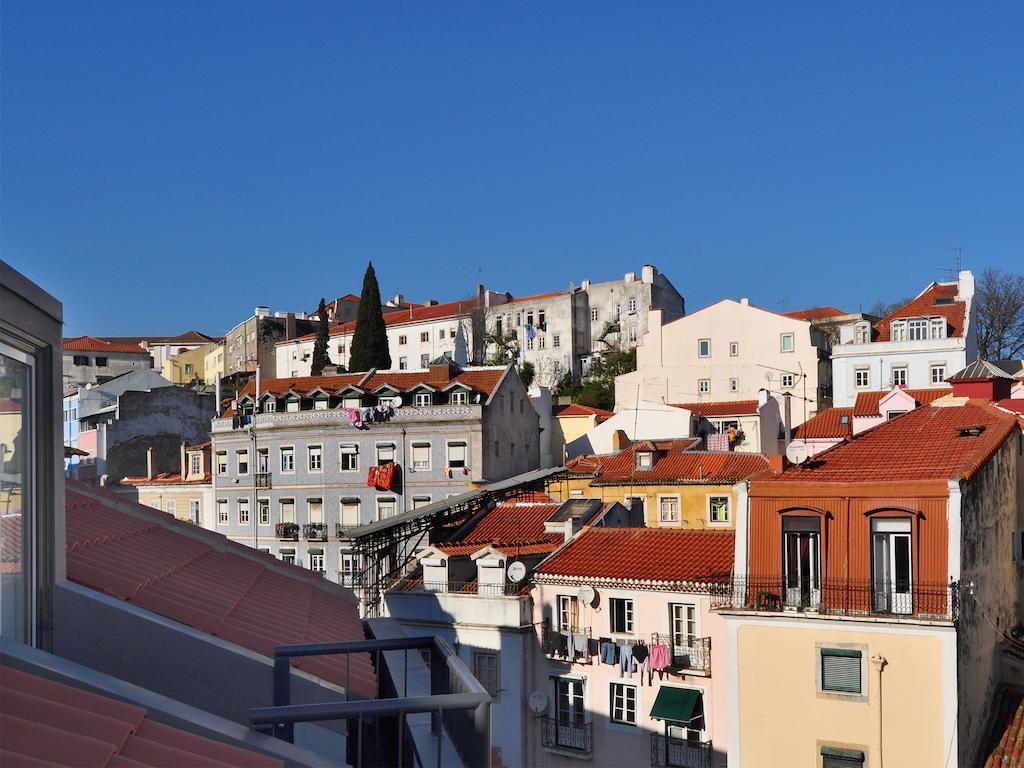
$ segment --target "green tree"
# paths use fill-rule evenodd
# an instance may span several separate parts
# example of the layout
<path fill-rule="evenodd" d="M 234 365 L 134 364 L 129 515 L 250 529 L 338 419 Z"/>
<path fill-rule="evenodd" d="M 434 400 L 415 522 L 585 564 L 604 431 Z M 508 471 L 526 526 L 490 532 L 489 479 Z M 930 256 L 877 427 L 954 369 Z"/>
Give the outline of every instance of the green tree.
<path fill-rule="evenodd" d="M 636 370 L 636 348 L 625 350 L 614 350 L 604 353 L 601 357 L 594 361 L 582 386 L 575 395 L 574 401 L 588 406 L 610 410 L 614 409 L 615 395 L 615 377 Z"/>
<path fill-rule="evenodd" d="M 535 377 L 535 365 L 531 362 L 524 362 L 518 369 L 519 375 L 525 388 L 529 389 L 533 382 Z"/>
<path fill-rule="evenodd" d="M 367 371 L 372 368 L 388 370 L 391 366 L 391 360 L 381 306 L 380 292 L 372 262 L 370 262 L 365 273 L 356 322 L 356 327 L 351 346 L 349 370 L 355 372 Z"/>
<path fill-rule="evenodd" d="M 311 369 L 311 376 L 318 376 L 322 374 L 324 367 L 331 364 L 328 352 L 329 337 L 328 318 L 324 298 L 321 298 L 318 309 L 316 313 L 320 322 L 318 329 L 313 351 Z"/>

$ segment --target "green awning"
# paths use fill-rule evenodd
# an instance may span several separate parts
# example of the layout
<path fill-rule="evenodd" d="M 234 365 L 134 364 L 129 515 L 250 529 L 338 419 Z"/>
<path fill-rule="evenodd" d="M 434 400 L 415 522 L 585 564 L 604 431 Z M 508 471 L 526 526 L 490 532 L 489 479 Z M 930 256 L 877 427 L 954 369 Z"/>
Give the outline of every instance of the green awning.
<path fill-rule="evenodd" d="M 692 719 L 694 710 L 702 695 L 699 690 L 662 686 L 659 691 L 650 713 L 650 718 L 686 723 Z"/>

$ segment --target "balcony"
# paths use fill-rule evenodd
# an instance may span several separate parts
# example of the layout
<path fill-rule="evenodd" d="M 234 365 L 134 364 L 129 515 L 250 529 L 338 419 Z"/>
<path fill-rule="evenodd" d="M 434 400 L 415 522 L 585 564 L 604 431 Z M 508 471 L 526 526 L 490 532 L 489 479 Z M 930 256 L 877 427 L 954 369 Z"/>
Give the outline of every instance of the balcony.
<path fill-rule="evenodd" d="M 711 674 L 711 637 L 697 638 L 688 643 L 674 643 L 670 635 L 664 634 L 652 634 L 651 645 L 659 644 L 668 646 L 671 658 L 671 667 L 681 671 L 691 671 L 696 673 Z"/>
<path fill-rule="evenodd" d="M 710 764 L 711 742 L 692 741 L 685 739 L 673 738 L 658 734 L 651 734 L 651 766 L 674 768 L 707 768 Z"/>
<path fill-rule="evenodd" d="M 718 610 L 745 610 L 763 612 L 798 612 L 829 616 L 864 617 L 882 617 L 895 620 L 906 619 L 952 622 L 958 619 L 959 590 L 957 582 L 919 583 L 902 585 L 887 581 L 824 578 L 817 583 L 787 584 L 782 576 L 735 576 L 729 585 L 723 585 L 711 593 L 711 608 Z"/>
<path fill-rule="evenodd" d="M 280 540 L 293 541 L 297 541 L 299 537 L 299 527 L 297 523 L 289 522 L 276 523 L 275 530 L 276 537 Z"/>
<path fill-rule="evenodd" d="M 256 489 L 268 490 L 272 489 L 272 481 L 270 472 L 257 472 L 255 476 Z"/>
<path fill-rule="evenodd" d="M 578 723 L 562 722 L 553 718 L 545 717 L 540 719 L 541 731 L 541 744 L 544 749 L 568 752 L 580 756 L 592 756 L 592 723 Z"/>
<path fill-rule="evenodd" d="M 318 523 L 308 523 L 303 526 L 302 532 L 304 540 L 315 541 L 328 541 L 328 528 L 326 523 L 320 522 Z"/>
<path fill-rule="evenodd" d="M 400 579 L 393 582 L 389 589 L 405 592 L 419 592 L 467 595 L 479 595 L 489 597 L 518 596 L 523 586 L 506 581 L 493 584 L 481 583 L 477 580 L 467 581 L 423 581 L 419 579 Z"/>
<path fill-rule="evenodd" d="M 389 615 L 404 621 L 450 624 L 453 620 L 502 628 L 524 628 L 532 625 L 532 615 L 525 595 L 520 595 L 517 585 L 481 585 L 477 582 L 429 582 L 425 584 L 419 579 L 399 579 L 391 583 L 384 593 Z"/>
<path fill-rule="evenodd" d="M 592 664 L 594 656 L 590 652 L 589 646 L 591 638 L 591 631 L 589 627 L 563 631 L 552 628 L 546 624 L 541 624 L 541 647 L 544 655 L 550 658 L 581 664 Z M 587 646 L 586 652 L 581 652 L 573 643 L 574 636 L 581 637 Z"/>

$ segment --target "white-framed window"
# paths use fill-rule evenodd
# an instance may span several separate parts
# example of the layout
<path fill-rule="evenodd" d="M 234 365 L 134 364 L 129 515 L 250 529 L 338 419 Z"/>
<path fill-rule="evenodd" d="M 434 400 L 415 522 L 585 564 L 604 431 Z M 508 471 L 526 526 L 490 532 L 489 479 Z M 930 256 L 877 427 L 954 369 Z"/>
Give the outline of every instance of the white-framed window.
<path fill-rule="evenodd" d="M 339 550 L 339 574 L 340 582 L 342 586 L 350 587 L 355 586 L 355 582 L 358 571 L 357 562 L 357 555 L 346 549 Z"/>
<path fill-rule="evenodd" d="M 412 445 L 412 467 L 414 471 L 429 471 L 431 464 L 431 444 L 428 442 L 414 442 Z"/>
<path fill-rule="evenodd" d="M 217 499 L 217 520 L 218 524 L 227 524 L 229 520 L 228 503 L 226 499 Z"/>
<path fill-rule="evenodd" d="M 637 330 L 636 326 L 629 326 L 628 331 L 628 336 L 629 342 L 634 343 L 636 342 L 638 337 L 637 334 Z"/>
<path fill-rule="evenodd" d="M 553 348 L 560 348 L 560 334 L 553 334 L 552 339 L 552 344 Z"/>
<path fill-rule="evenodd" d="M 340 506 L 341 524 L 343 529 L 358 526 L 360 523 L 360 500 L 356 497 L 345 497 L 340 500 Z"/>
<path fill-rule="evenodd" d="M 394 516 L 397 512 L 397 500 L 393 497 L 379 497 L 377 500 L 377 507 L 378 519 L 381 520 Z"/>
<path fill-rule="evenodd" d="M 710 379 L 705 378 L 701 379 L 698 379 L 698 393 L 704 394 L 710 392 Z"/>
<path fill-rule="evenodd" d="M 295 556 L 295 549 L 291 548 L 282 548 L 280 551 L 280 558 L 282 562 L 290 564 L 295 564 L 296 559 Z"/>
<path fill-rule="evenodd" d="M 298 412 L 300 409 L 300 400 L 296 397 L 288 397 L 285 402 L 286 408 L 286 412 Z"/>
<path fill-rule="evenodd" d="M 324 553 L 322 548 L 311 548 L 309 551 L 309 567 L 311 571 L 318 572 L 322 572 L 325 570 L 324 563 Z"/>
<path fill-rule="evenodd" d="M 906 387 L 908 379 L 908 368 L 904 365 L 902 366 L 894 366 L 891 371 L 892 375 L 892 385 L 897 386 Z"/>
<path fill-rule="evenodd" d="M 591 322 L 597 322 L 599 318 L 599 310 L 595 308 L 591 308 Z"/>
<path fill-rule="evenodd" d="M 314 410 L 329 410 L 329 399 L 325 397 L 319 397 L 314 400 Z"/>
<path fill-rule="evenodd" d="M 398 338 L 398 345 L 406 345 L 407 343 L 407 336 L 405 335 L 399 335 Z"/>
<path fill-rule="evenodd" d="M 863 652 L 859 649 L 820 647 L 816 649 L 818 654 L 818 690 L 823 693 L 846 694 L 854 696 L 864 696 L 863 665 Z"/>
<path fill-rule="evenodd" d="M 190 458 L 190 474 L 194 476 L 196 475 L 200 475 L 202 471 L 202 455 L 199 453 L 193 453 Z"/>
<path fill-rule="evenodd" d="M 281 498 L 279 504 L 282 523 L 295 523 L 295 506 L 294 499 L 288 498 Z"/>
<path fill-rule="evenodd" d="M 322 472 L 322 446 L 318 445 L 311 445 L 307 447 L 307 461 L 308 471 L 317 473 Z"/>
<path fill-rule="evenodd" d="M 929 325 L 929 335 L 931 339 L 941 339 L 946 337 L 946 328 L 947 328 L 945 319 L 941 317 L 930 318 Z"/>
<path fill-rule="evenodd" d="M 929 323 L 927 319 L 921 318 L 912 318 L 907 323 L 908 330 L 907 334 L 909 340 L 925 340 L 928 336 L 928 329 Z"/>
<path fill-rule="evenodd" d="M 868 323 L 859 323 L 855 326 L 854 333 L 854 342 L 860 344 L 869 342 L 870 327 Z"/>
<path fill-rule="evenodd" d="M 250 523 L 250 519 L 249 500 L 246 498 L 239 498 L 237 501 L 237 507 L 238 523 L 241 525 L 246 525 Z"/>
<path fill-rule="evenodd" d="M 631 634 L 634 630 L 634 600 L 627 598 L 611 598 L 609 601 L 609 630 L 612 633 L 625 634 Z"/>
<path fill-rule="evenodd" d="M 784 353 L 789 353 L 794 351 L 795 347 L 795 337 L 793 333 L 784 333 L 780 335 L 780 351 Z"/>
<path fill-rule="evenodd" d="M 659 495 L 658 499 L 659 503 L 659 522 L 665 524 L 678 523 L 680 520 L 680 498 L 676 495 L 671 495 L 663 496 Z"/>
<path fill-rule="evenodd" d="M 419 495 L 417 496 L 413 496 L 412 501 L 412 505 L 413 509 L 418 509 L 425 506 L 429 505 L 431 502 L 431 497 L 428 495 Z"/>
<path fill-rule="evenodd" d="M 635 313 L 637 308 L 637 302 L 635 297 L 630 297 L 627 301 L 627 311 L 630 313 Z"/>
<path fill-rule="evenodd" d="M 707 495 L 707 517 L 709 524 L 716 525 L 728 524 L 731 518 L 730 509 L 730 497 L 727 495 Z"/>
<path fill-rule="evenodd" d="M 380 465 L 388 463 L 393 463 L 395 459 L 395 445 L 391 443 L 376 444 L 377 464 Z"/>
<path fill-rule="evenodd" d="M 613 682 L 610 685 L 610 718 L 612 722 L 635 726 L 637 725 L 637 691 L 635 685 Z"/>
<path fill-rule="evenodd" d="M 578 749 L 583 746 L 577 735 L 580 731 L 579 727 L 588 722 L 588 716 L 585 705 L 584 696 L 584 680 L 576 677 L 554 677 L 552 681 L 555 694 L 555 716 L 556 720 L 555 741 L 557 745 Z"/>
<path fill-rule="evenodd" d="M 526 349 L 528 350 L 532 350 L 534 349 L 535 341 L 533 338 L 528 337 L 526 341 Z"/>
<path fill-rule="evenodd" d="M 649 451 L 638 451 L 635 455 L 635 466 L 637 469 L 648 470 L 652 468 L 653 464 L 653 454 Z"/>
<path fill-rule="evenodd" d="M 174 499 L 168 499 L 166 503 L 166 507 L 165 511 L 169 514 L 173 516 L 175 513 L 176 508 L 176 504 Z"/>
<path fill-rule="evenodd" d="M 946 368 L 945 364 L 934 364 L 930 366 L 930 383 L 934 385 L 943 383 L 946 378 Z"/>
<path fill-rule="evenodd" d="M 357 408 L 361 407 L 361 396 L 357 394 L 343 397 L 342 404 L 343 408 Z"/>
<path fill-rule="evenodd" d="M 307 523 L 323 523 L 323 505 L 322 498 L 316 497 L 307 498 Z"/>
<path fill-rule="evenodd" d="M 270 525 L 270 500 L 267 498 L 260 498 L 257 500 L 258 520 L 258 525 Z"/>
<path fill-rule="evenodd" d="M 269 449 L 265 448 L 259 448 L 257 451 L 257 467 L 256 471 L 259 473 L 267 473 L 269 470 Z"/>
<path fill-rule="evenodd" d="M 468 405 L 468 393 L 464 390 L 456 390 L 450 393 L 450 403 L 453 405 Z"/>
<path fill-rule="evenodd" d="M 190 520 L 193 524 L 200 525 L 201 523 L 201 501 L 193 499 L 189 503 Z"/>
<path fill-rule="evenodd" d="M 499 653 L 495 651 L 475 651 L 472 658 L 473 666 L 473 673 L 476 678 L 492 698 L 498 698 L 500 692 L 499 669 Z"/>
<path fill-rule="evenodd" d="M 399 370 L 408 370 L 408 356 L 399 356 Z"/>
<path fill-rule="evenodd" d="M 739 355 L 739 343 L 734 341 L 729 343 L 729 355 L 734 357 Z"/>
<path fill-rule="evenodd" d="M 345 472 L 356 472 L 359 468 L 358 444 L 341 444 L 339 447 L 339 461 L 340 471 Z"/>
<path fill-rule="evenodd" d="M 238 476 L 248 475 L 249 471 L 249 453 L 248 449 L 244 449 L 236 451 L 236 463 Z"/>
<path fill-rule="evenodd" d="M 694 604 L 679 603 L 670 605 L 670 631 L 673 648 L 687 649 L 698 639 L 697 618 L 697 610 Z"/>
<path fill-rule="evenodd" d="M 729 382 L 729 386 L 730 392 L 738 392 L 738 378 L 730 378 Z"/>
<path fill-rule="evenodd" d="M 782 388 L 792 388 L 795 382 L 795 378 L 794 374 L 790 373 L 782 373 L 780 379 Z"/>
<path fill-rule="evenodd" d="M 216 455 L 216 460 L 217 474 L 220 476 L 226 476 L 228 473 L 228 459 L 226 451 L 218 451 Z"/>
<path fill-rule="evenodd" d="M 420 360 L 420 367 L 425 369 L 429 366 L 430 356 L 426 353 L 421 355 Z"/>
<path fill-rule="evenodd" d="M 423 344 L 424 343 L 429 341 L 429 331 L 425 331 L 420 333 L 420 340 Z"/>
<path fill-rule="evenodd" d="M 280 467 L 280 472 L 290 473 L 294 473 L 294 449 L 291 445 L 286 447 L 281 447 L 279 451 Z"/>
<path fill-rule="evenodd" d="M 415 393 L 415 405 L 418 407 L 426 407 L 432 405 L 433 399 L 432 393 L 427 392 L 423 393 Z"/>
<path fill-rule="evenodd" d="M 866 367 L 862 367 L 854 369 L 854 386 L 857 388 L 867 388 L 870 384 L 870 370 Z"/>
<path fill-rule="evenodd" d="M 706 358 L 711 356 L 711 340 L 707 338 L 698 339 L 698 356 L 702 358 Z"/>
<path fill-rule="evenodd" d="M 890 324 L 890 339 L 893 341 L 905 341 L 907 333 L 907 320 L 893 320 Z"/>
<path fill-rule="evenodd" d="M 542 335 L 537 337 L 537 343 L 538 349 L 544 349 L 546 346 L 546 337 Z"/>
<path fill-rule="evenodd" d="M 558 630 L 565 632 L 571 632 L 576 631 L 580 628 L 579 613 L 579 601 L 577 597 L 573 595 L 557 595 L 558 624 Z"/>
<path fill-rule="evenodd" d="M 447 464 L 448 468 L 463 468 L 467 466 L 467 445 L 465 441 L 452 441 L 447 443 Z"/>

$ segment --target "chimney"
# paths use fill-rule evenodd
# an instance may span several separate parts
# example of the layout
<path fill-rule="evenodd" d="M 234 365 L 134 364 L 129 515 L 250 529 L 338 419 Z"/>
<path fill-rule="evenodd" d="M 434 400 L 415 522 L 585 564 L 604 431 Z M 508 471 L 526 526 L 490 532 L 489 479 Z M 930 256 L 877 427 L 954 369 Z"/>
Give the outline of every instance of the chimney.
<path fill-rule="evenodd" d="M 777 474 L 781 474 L 785 468 L 785 457 L 781 454 L 775 454 L 767 456 L 771 470 Z"/>
<path fill-rule="evenodd" d="M 288 312 L 285 317 L 285 339 L 288 340 L 295 338 L 296 334 L 296 319 L 294 313 Z M 259 339 L 257 339 L 258 344 Z"/>
<path fill-rule="evenodd" d="M 589 290 L 590 284 L 590 279 L 584 279 L 581 283 L 580 287 L 581 291 L 585 292 Z"/>
<path fill-rule="evenodd" d="M 146 453 L 147 467 L 147 471 L 146 478 L 149 480 L 153 479 L 153 451 L 152 447 L 148 447 Z"/>
<path fill-rule="evenodd" d="M 184 441 L 180 445 L 180 479 L 185 480 L 187 475 L 186 466 L 186 445 Z"/>
<path fill-rule="evenodd" d="M 749 306 L 749 299 L 746 297 L 744 297 L 739 300 L 739 303 L 743 306 Z"/>
<path fill-rule="evenodd" d="M 624 282 L 632 282 L 636 280 L 636 274 L 633 272 L 627 272 L 624 277 Z"/>
<path fill-rule="evenodd" d="M 457 369 L 451 361 L 446 358 L 428 366 L 428 372 L 427 383 L 435 387 L 447 385 L 454 376 L 457 375 Z"/>
<path fill-rule="evenodd" d="M 958 283 L 957 299 L 963 301 L 974 297 L 975 291 L 975 279 L 972 272 L 968 270 L 959 271 L 957 285 Z"/>
<path fill-rule="evenodd" d="M 649 284 L 653 283 L 658 273 L 657 268 L 650 264 L 642 266 L 642 282 Z"/>
<path fill-rule="evenodd" d="M 269 307 L 263 306 L 256 306 L 254 312 L 254 316 L 258 318 L 264 318 L 269 317 L 270 313 Z"/>
<path fill-rule="evenodd" d="M 615 430 L 612 436 L 612 447 L 613 451 L 619 451 L 629 446 L 631 442 L 624 430 Z"/>

